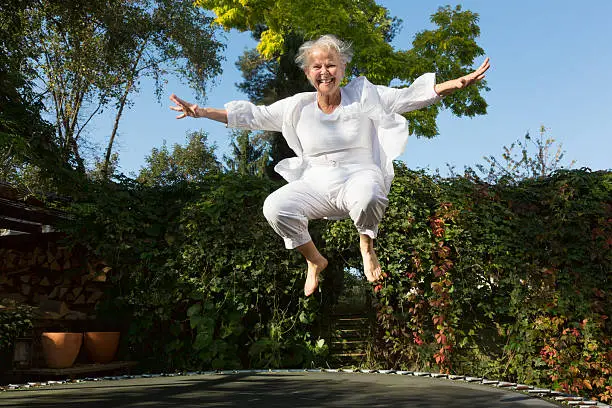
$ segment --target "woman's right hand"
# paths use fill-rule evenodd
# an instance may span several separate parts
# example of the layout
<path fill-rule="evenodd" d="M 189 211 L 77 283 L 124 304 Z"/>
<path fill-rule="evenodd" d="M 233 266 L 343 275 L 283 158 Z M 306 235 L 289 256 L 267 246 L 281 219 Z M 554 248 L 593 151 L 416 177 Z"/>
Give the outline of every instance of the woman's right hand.
<path fill-rule="evenodd" d="M 197 104 L 192 104 L 188 102 L 181 99 L 174 94 L 170 95 L 170 100 L 176 104 L 175 106 L 170 106 L 170 109 L 175 111 L 182 112 L 181 114 L 176 116 L 176 119 L 181 119 L 187 117 L 187 116 L 196 118 L 199 117 L 198 112 L 198 108 L 199 108 Z"/>

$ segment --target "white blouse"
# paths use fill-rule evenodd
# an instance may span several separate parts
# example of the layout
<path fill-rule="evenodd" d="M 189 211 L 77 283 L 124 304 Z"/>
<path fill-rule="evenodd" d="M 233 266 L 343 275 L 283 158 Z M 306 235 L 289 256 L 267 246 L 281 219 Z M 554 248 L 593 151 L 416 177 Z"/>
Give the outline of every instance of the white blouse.
<path fill-rule="evenodd" d="M 326 114 L 320 109 L 316 100 L 302 108 L 296 128 L 297 134 L 305 156 L 314 156 L 327 153 L 352 149 L 363 149 L 370 150 L 372 146 L 372 122 L 367 116 L 360 113 L 357 101 L 351 100 L 341 88 L 341 103 L 332 113 Z"/>
<path fill-rule="evenodd" d="M 442 99 L 435 91 L 435 74 L 429 73 L 418 77 L 409 87 L 400 89 L 371 84 L 365 77 L 358 77 L 342 88 L 341 107 L 337 108 L 332 115 L 323 119 L 335 121 L 333 126 L 323 122 L 315 123 L 322 118 L 312 108 L 316 108 L 321 115 L 326 115 L 317 108 L 316 92 L 300 93 L 267 106 L 257 106 L 247 101 L 232 101 L 225 105 L 228 117 L 228 127 L 256 130 L 280 131 L 298 157 L 283 159 L 274 169 L 289 182 L 300 178 L 305 168 L 304 156 L 336 150 L 344 143 L 359 147 L 367 140 L 371 147 L 374 161 L 381 169 L 385 178 L 385 186 L 388 193 L 394 175 L 392 161 L 404 152 L 409 133 L 406 119 L 399 114 L 425 107 Z M 317 126 L 319 130 L 326 128 L 327 137 L 324 133 L 313 132 L 313 126 Z M 330 137 L 330 132 L 335 133 Z"/>

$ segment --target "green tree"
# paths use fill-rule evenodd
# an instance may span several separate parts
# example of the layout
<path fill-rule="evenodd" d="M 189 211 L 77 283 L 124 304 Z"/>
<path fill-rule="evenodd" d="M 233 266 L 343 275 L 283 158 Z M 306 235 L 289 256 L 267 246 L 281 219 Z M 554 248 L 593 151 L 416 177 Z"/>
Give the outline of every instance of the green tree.
<path fill-rule="evenodd" d="M 311 91 L 312 87 L 302 71 L 294 61 L 299 48 L 305 41 L 303 36 L 290 33 L 286 37 L 283 43 L 283 51 L 277 58 L 269 59 L 261 55 L 256 49 L 246 50 L 236 63 L 243 76 L 243 81 L 236 86 L 248 96 L 250 100 L 256 103 L 269 104 L 299 92 Z M 253 38 L 259 41 L 261 35 L 261 31 L 253 31 Z"/>
<path fill-rule="evenodd" d="M 208 80 L 220 72 L 218 51 L 223 47 L 214 37 L 214 31 L 210 26 L 211 19 L 188 2 L 167 0 L 119 0 L 69 1 L 34 2 L 17 14 L 25 27 L 24 38 L 26 46 L 36 51 L 28 61 L 37 75 L 36 82 L 43 87 L 43 94 L 48 97 L 48 109 L 56 124 L 55 142 L 62 152 L 63 160 L 84 174 L 86 168 L 82 150 L 84 131 L 96 114 L 107 108 L 115 109 L 115 118 L 102 165 L 102 172 L 107 174 L 120 119 L 124 109 L 129 103 L 129 96 L 138 91 L 138 83 L 145 76 L 153 77 L 156 84 L 156 92 L 160 95 L 164 82 L 164 77 L 171 72 L 187 79 L 189 84 L 203 93 Z"/>
<path fill-rule="evenodd" d="M 355 54 L 347 70 L 348 78 L 365 74 L 374 83 L 388 85 L 393 81 L 404 87 L 425 72 L 436 72 L 440 82 L 470 73 L 476 57 L 485 54 L 475 41 L 479 34 L 478 15 L 469 11 L 462 11 L 460 6 L 453 9 L 449 7 L 439 8 L 430 19 L 437 27 L 432 30 L 424 30 L 415 37 L 410 50 L 395 50 L 390 44 L 400 30 L 401 20 L 389 15 L 388 10 L 371 0 L 361 1 L 350 0 L 330 1 L 276 2 L 262 0 L 244 2 L 220 0 L 202 0 L 196 3 L 214 11 L 217 16 L 216 21 L 227 29 L 250 30 L 258 43 L 257 48 L 245 52 L 237 64 L 245 80 L 237 86 L 254 102 L 268 104 L 295 93 L 312 90 L 303 73 L 293 62 L 298 49 L 305 40 L 322 34 L 331 33 L 352 42 Z M 485 114 L 487 105 L 480 92 L 487 87 L 484 82 L 445 98 L 440 104 L 405 115 L 408 119 L 411 134 L 432 138 L 438 134 L 436 119 L 441 106 L 449 109 L 457 116 Z M 280 133 L 266 132 L 271 148 L 271 168 L 282 159 L 293 155 Z"/>
<path fill-rule="evenodd" d="M 247 130 L 237 130 L 232 133 L 232 145 L 233 151 L 231 156 L 224 155 L 225 166 L 228 171 L 238 173 L 242 175 L 253 175 L 262 176 L 266 174 L 266 168 L 269 161 L 269 153 L 268 145 L 265 140 L 261 138 L 261 133 L 255 134 Z"/>
<path fill-rule="evenodd" d="M 246 2 L 242 0 L 197 0 L 196 4 L 213 11 L 217 16 L 216 22 L 226 28 L 235 28 L 241 31 L 260 31 L 260 40 L 257 49 L 263 57 L 270 59 L 278 57 L 284 51 L 284 44 L 288 34 L 293 33 L 309 38 L 332 32 L 343 38 L 353 41 L 359 51 L 357 59 L 363 62 L 368 61 L 373 64 L 377 56 L 373 54 L 368 55 L 368 51 L 375 51 L 378 56 L 381 52 L 387 56 L 393 53 L 386 37 L 395 20 L 390 18 L 386 9 L 376 4 L 374 0 L 326 0 L 316 1 L 310 0 L 298 1 L 250 0 Z"/>
<path fill-rule="evenodd" d="M 93 168 L 86 173 L 89 179 L 97 181 L 104 181 L 110 178 L 117 178 L 121 177 L 118 170 L 119 166 L 119 154 L 116 152 L 111 155 L 108 162 L 104 159 L 96 158 L 94 160 Z"/>
<path fill-rule="evenodd" d="M 312 87 L 306 78 L 303 72 L 295 63 L 295 57 L 300 46 L 305 41 L 302 36 L 290 33 L 286 37 L 283 43 L 283 51 L 278 58 L 266 59 L 255 49 L 245 51 L 236 64 L 242 73 L 244 81 L 237 84 L 238 88 L 248 96 L 251 101 L 257 104 L 269 104 L 299 92 L 312 91 Z M 293 156 L 294 154 L 285 141 L 280 132 L 262 131 L 262 137 L 269 143 L 271 159 L 268 164 L 266 172 L 273 178 L 279 178 L 272 169 L 278 162 L 284 158 Z M 259 41 L 261 31 L 255 31 L 252 36 Z"/>
<path fill-rule="evenodd" d="M 557 143 L 555 139 L 547 135 L 548 129 L 542 125 L 539 130 L 539 134 L 534 139 L 528 132 L 522 140 L 517 140 L 508 146 L 504 146 L 501 158 L 492 155 L 483 157 L 487 164 L 476 165 L 478 172 L 482 174 L 487 182 L 492 183 L 504 182 L 509 183 L 514 183 L 527 178 L 533 178 L 546 177 L 558 170 L 571 168 L 575 163 L 574 159 L 568 164 L 564 164 L 565 152 L 561 143 Z"/>
<path fill-rule="evenodd" d="M 29 24 L 21 18 L 21 12 L 36 3 L 31 0 L 18 0 L 13 2 L 0 2 L 0 77 L 0 181 L 7 182 L 19 188 L 23 193 L 34 194 L 44 190 L 48 191 L 53 190 L 53 179 L 60 169 L 59 154 L 53 142 L 54 128 L 40 116 L 44 111 L 44 106 L 35 90 L 37 86 L 32 79 L 36 74 L 28 62 L 37 56 L 37 51 L 28 46 L 25 36 Z"/>
<path fill-rule="evenodd" d="M 215 155 L 216 146 L 209 146 L 207 134 L 198 130 L 187 135 L 187 143 L 184 147 L 178 144 L 174 145 L 170 152 L 165 142 L 161 148 L 153 148 L 150 156 L 146 157 L 147 166 L 140 170 L 137 181 L 148 186 L 167 186 L 182 182 L 195 182 L 202 181 L 208 174 L 221 172 L 221 166 Z"/>
<path fill-rule="evenodd" d="M 228 29 L 233 28 L 254 33 L 259 42 L 257 49 L 262 59 L 259 75 L 253 75 L 253 66 L 246 65 L 249 73 L 245 78 L 248 84 L 250 75 L 253 80 L 265 79 L 277 75 L 281 81 L 293 77 L 282 66 L 278 67 L 287 78 L 274 71 L 278 68 L 273 65 L 271 71 L 266 61 L 276 60 L 281 63 L 283 54 L 295 52 L 296 48 L 293 42 L 316 37 L 323 34 L 332 33 L 352 43 L 355 53 L 347 71 L 348 78 L 364 75 L 377 84 L 388 85 L 392 82 L 405 86 L 424 73 L 436 71 L 439 82 L 459 77 L 472 71 L 475 59 L 485 53 L 476 41 L 480 33 L 477 14 L 448 6 L 440 8 L 430 17 L 436 28 L 432 30 L 425 30 L 416 35 L 410 50 L 395 50 L 390 43 L 399 31 L 401 21 L 389 15 L 388 10 L 371 0 L 309 0 L 297 2 L 280 2 L 268 0 L 253 0 L 248 2 L 233 0 L 200 0 L 195 3 L 214 11 L 217 16 L 216 22 Z M 487 105 L 480 93 L 487 85 L 483 82 L 444 99 L 441 105 L 459 116 L 485 114 Z M 407 114 L 411 133 L 419 136 L 432 137 L 437 135 L 436 120 L 440 107 L 434 106 L 427 109 Z M 264 92 L 258 84 L 243 85 L 261 96 L 274 96 L 274 91 Z M 302 90 L 299 83 L 294 92 Z M 274 73 L 266 75 L 266 70 Z M 246 59 L 253 61 L 252 56 Z"/>

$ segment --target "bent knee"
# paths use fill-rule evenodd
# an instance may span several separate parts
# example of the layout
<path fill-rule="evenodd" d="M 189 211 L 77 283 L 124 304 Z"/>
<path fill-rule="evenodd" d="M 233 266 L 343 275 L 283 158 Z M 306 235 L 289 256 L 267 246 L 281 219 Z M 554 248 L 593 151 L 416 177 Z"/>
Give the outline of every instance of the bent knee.
<path fill-rule="evenodd" d="M 263 206 L 263 214 L 267 220 L 274 220 L 279 218 L 279 214 L 282 210 L 279 200 L 276 200 L 273 196 L 275 195 L 271 193 L 265 200 Z"/>
<path fill-rule="evenodd" d="M 363 192 L 353 203 L 350 209 L 349 214 L 353 221 L 360 225 L 374 225 L 379 223 L 383 216 L 388 204 L 387 196 L 373 192 L 369 193 Z"/>
<path fill-rule="evenodd" d="M 276 192 L 274 192 L 265 199 L 263 206 L 263 214 L 268 221 L 275 221 L 289 217 L 292 218 L 299 214 L 299 210 L 297 206 L 285 196 Z"/>
<path fill-rule="evenodd" d="M 388 204 L 388 198 L 384 195 L 376 191 L 365 191 L 358 199 L 355 203 L 355 207 L 361 211 L 367 212 L 384 210 Z"/>

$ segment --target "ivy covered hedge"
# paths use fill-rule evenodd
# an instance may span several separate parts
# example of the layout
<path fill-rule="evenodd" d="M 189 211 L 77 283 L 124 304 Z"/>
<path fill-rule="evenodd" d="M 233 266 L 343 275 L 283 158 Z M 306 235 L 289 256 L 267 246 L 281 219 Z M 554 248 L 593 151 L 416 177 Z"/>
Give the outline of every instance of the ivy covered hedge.
<path fill-rule="evenodd" d="M 489 185 L 468 177 L 442 179 L 399 166 L 390 196 L 390 202 L 376 247 L 387 278 L 373 288 L 377 321 L 369 364 L 385 368 L 425 369 L 484 376 L 561 389 L 609 401 L 612 395 L 611 295 L 612 246 L 612 173 L 580 170 L 558 172 L 549 178 L 523 181 L 514 185 Z M 84 243 L 113 266 L 115 285 L 99 315 L 111 317 L 128 332 L 126 352 L 146 365 L 167 369 L 321 366 L 326 356 L 325 332 L 329 312 L 342 290 L 343 270 L 361 267 L 357 234 L 349 221 L 311 223 L 312 235 L 331 262 L 320 291 L 310 299 L 303 296 L 304 264 L 297 251 L 287 251 L 264 219 L 261 210 L 264 198 L 280 185 L 261 178 L 227 174 L 211 176 L 199 184 L 182 184 L 164 188 L 146 188 L 128 181 L 89 192 L 87 199 L 73 207 L 82 222 L 70 235 L 75 242 Z"/>
<path fill-rule="evenodd" d="M 574 393 L 592 395 L 608 402 L 612 395 L 611 293 L 612 285 L 612 175 L 608 172 L 593 172 L 582 170 L 559 172 L 546 179 L 524 181 L 516 185 L 488 185 L 466 177 L 443 180 L 400 168 L 390 196 L 390 205 L 376 246 L 388 278 L 375 287 L 378 331 L 374 348 L 375 362 L 382 367 L 441 371 L 475 375 L 552 387 Z M 343 248 L 351 232 L 348 223 L 333 225 L 326 233 L 327 246 Z M 358 253 L 347 251 L 343 257 L 357 261 Z"/>
<path fill-rule="evenodd" d="M 160 369 L 198 369 L 321 365 L 327 346 L 318 336 L 332 301 L 334 285 L 329 285 L 315 297 L 306 299 L 303 295 L 304 269 L 299 254 L 286 250 L 262 215 L 262 204 L 266 196 L 280 185 L 267 179 L 229 174 L 210 175 L 201 183 L 187 183 L 161 188 L 146 187 L 127 179 L 114 186 L 94 186 L 74 208 L 80 222 L 67 229 L 74 244 L 85 245 L 112 266 L 114 285 L 105 302 L 99 309 L 98 318 L 128 333 L 126 353 L 145 367 Z M 315 222 L 313 234 L 317 236 L 317 226 Z"/>

